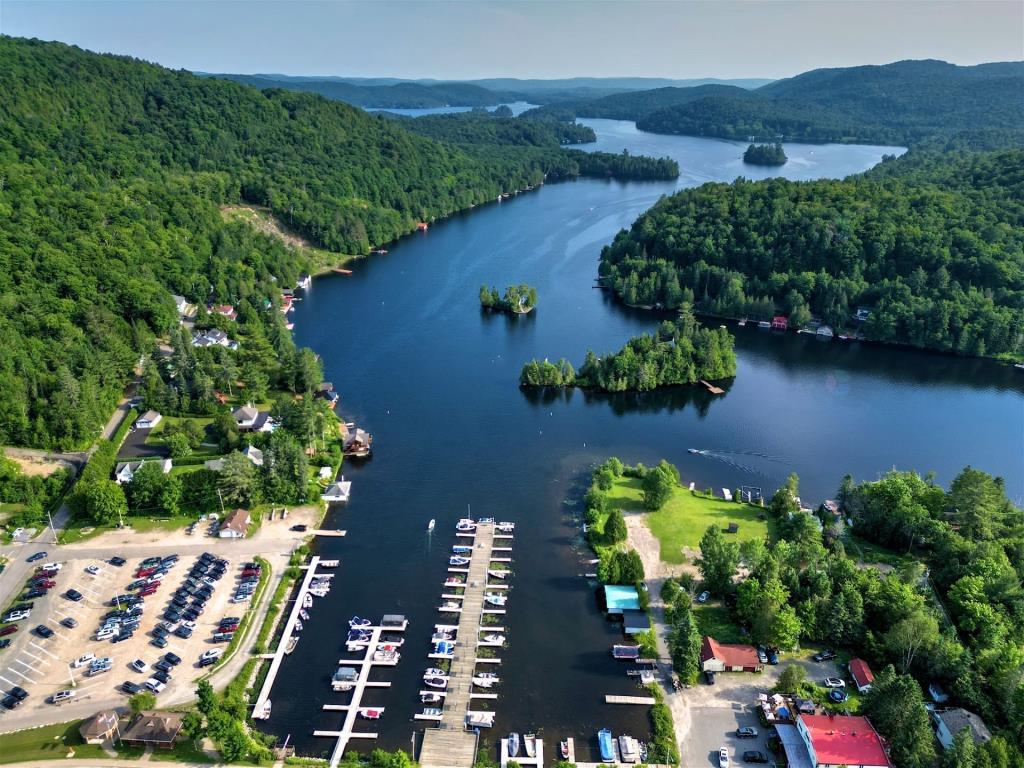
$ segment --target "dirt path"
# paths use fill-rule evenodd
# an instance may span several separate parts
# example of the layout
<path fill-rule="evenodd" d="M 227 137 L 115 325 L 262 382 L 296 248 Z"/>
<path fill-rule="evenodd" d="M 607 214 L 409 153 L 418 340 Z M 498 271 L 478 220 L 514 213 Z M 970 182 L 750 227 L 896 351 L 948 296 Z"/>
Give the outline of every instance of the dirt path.
<path fill-rule="evenodd" d="M 667 642 L 668 628 L 665 619 L 661 590 L 665 580 L 683 572 L 685 566 L 671 566 L 661 561 L 659 543 L 645 523 L 643 513 L 636 511 L 624 511 L 629 544 L 639 555 L 643 564 L 648 589 L 650 612 L 653 620 L 660 661 L 659 665 L 661 676 L 664 681 L 662 688 L 666 703 L 672 715 L 679 752 L 683 753 L 683 744 L 691 726 L 690 707 L 684 695 L 685 691 L 676 692 L 670 684 L 672 668 Z"/>

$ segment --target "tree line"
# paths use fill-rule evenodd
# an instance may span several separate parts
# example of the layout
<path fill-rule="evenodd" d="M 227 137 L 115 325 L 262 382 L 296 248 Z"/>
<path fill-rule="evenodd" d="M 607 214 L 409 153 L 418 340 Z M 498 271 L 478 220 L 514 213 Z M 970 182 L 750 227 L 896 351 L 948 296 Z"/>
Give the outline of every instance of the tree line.
<path fill-rule="evenodd" d="M 750 144 L 744 153 L 743 158 L 745 163 L 757 165 L 776 166 L 785 164 L 788 159 L 781 143 L 777 142 L 773 144 Z"/>

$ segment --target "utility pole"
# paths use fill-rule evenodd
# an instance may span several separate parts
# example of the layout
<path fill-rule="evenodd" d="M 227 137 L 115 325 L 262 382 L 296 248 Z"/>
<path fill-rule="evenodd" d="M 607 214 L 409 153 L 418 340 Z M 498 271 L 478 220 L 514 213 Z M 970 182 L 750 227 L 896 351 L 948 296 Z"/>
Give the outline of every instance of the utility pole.
<path fill-rule="evenodd" d="M 222 519 L 225 514 L 223 498 L 221 489 L 217 489 L 218 496 L 220 500 L 221 513 Z"/>
<path fill-rule="evenodd" d="M 49 508 L 47 510 L 47 515 L 51 532 L 53 536 L 53 542 L 55 545 L 58 544 L 58 540 L 56 532 L 53 523 L 51 514 Z"/>

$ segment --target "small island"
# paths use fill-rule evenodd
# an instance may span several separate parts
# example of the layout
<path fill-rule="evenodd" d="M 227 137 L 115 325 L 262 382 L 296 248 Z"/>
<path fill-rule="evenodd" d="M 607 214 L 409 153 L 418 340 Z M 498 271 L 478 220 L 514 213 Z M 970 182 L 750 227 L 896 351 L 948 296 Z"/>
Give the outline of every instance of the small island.
<path fill-rule="evenodd" d="M 481 307 L 487 309 L 509 312 L 515 314 L 527 314 L 535 308 L 537 300 L 536 289 L 526 284 L 507 286 L 502 297 L 496 287 L 481 286 L 479 294 Z"/>
<path fill-rule="evenodd" d="M 774 166 L 784 165 L 788 160 L 781 143 L 776 143 L 772 144 L 761 144 L 763 145 L 750 144 L 744 153 L 743 158 L 745 163 L 757 165 Z"/>
<path fill-rule="evenodd" d="M 684 305 L 677 320 L 663 322 L 654 335 L 644 334 L 630 339 L 619 352 L 599 358 L 590 350 L 578 373 L 564 358 L 558 362 L 532 360 L 524 365 L 520 377 L 520 387 L 566 387 L 575 386 L 593 388 L 608 392 L 647 391 L 666 386 L 680 385 L 733 377 L 736 373 L 736 361 L 731 334 L 724 328 L 708 329 L 699 324 L 688 305 Z"/>

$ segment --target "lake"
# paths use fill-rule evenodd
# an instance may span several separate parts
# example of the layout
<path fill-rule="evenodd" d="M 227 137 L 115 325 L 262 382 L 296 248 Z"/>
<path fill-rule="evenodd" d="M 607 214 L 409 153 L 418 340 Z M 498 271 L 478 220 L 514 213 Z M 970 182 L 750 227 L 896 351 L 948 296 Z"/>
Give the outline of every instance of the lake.
<path fill-rule="evenodd" d="M 445 107 L 422 108 L 393 108 L 389 109 L 371 108 L 364 108 L 370 112 L 387 112 L 412 117 L 443 114 L 454 114 L 472 111 L 474 107 L 462 106 L 443 106 Z M 517 101 L 505 104 L 512 112 L 513 116 L 517 116 L 527 110 L 539 106 L 525 101 Z M 486 107 L 487 111 L 495 111 L 499 105 Z"/>
<path fill-rule="evenodd" d="M 338 412 L 373 433 L 375 457 L 362 464 L 347 462 L 343 472 L 353 483 L 351 503 L 330 513 L 325 527 L 347 529 L 347 538 L 320 540 L 319 554 L 341 559 L 331 594 L 317 602 L 296 653 L 286 659 L 273 693 L 273 715 L 265 727 L 312 756 L 330 751 L 334 741 L 311 737 L 313 728 L 337 729 L 341 713 L 321 713 L 323 703 L 345 703 L 347 695 L 331 693 L 328 681 L 343 653 L 347 617 L 405 613 L 411 622 L 399 666 L 373 673 L 393 687 L 370 692 L 363 703 L 388 707 L 383 719 L 362 729 L 380 732 L 372 746 L 409 748 L 422 675 L 456 521 L 471 506 L 472 514 L 517 521 L 512 582 L 495 729 L 485 739 L 534 729 L 551 743 L 573 734 L 581 760 L 601 726 L 643 737 L 648 731 L 646 709 L 606 706 L 603 695 L 637 690 L 608 652 L 620 634 L 598 611 L 580 532 L 574 500 L 592 465 L 613 454 L 630 463 L 668 459 L 700 487 L 760 486 L 769 494 L 793 471 L 800 475 L 803 498 L 815 502 L 831 496 L 845 473 L 871 480 L 893 467 L 930 471 L 946 484 L 966 463 L 1005 476 L 1011 496 L 1024 497 L 1024 373 L 996 363 L 735 327 L 739 375 L 717 399 L 694 387 L 631 395 L 525 393 L 516 386 L 521 365 L 533 356 L 581 362 L 588 347 L 599 353 L 617 349 L 631 336 L 655 328 L 660 316 L 620 306 L 608 293 L 592 288 L 601 247 L 664 194 L 707 181 L 782 175 L 796 179 L 839 177 L 864 170 L 895 149 L 886 147 L 785 145 L 791 161 L 780 170 L 743 166 L 741 143 L 639 133 L 631 123 L 587 119 L 600 138 L 590 149 L 669 155 L 680 161 L 678 182 L 579 181 L 555 184 L 459 215 L 389 246 L 389 253 L 352 263 L 353 275 L 319 278 L 294 311 L 296 341 L 317 351 L 342 398 Z M 526 282 L 538 288 L 538 310 L 523 318 L 480 312 L 478 287 Z M 431 517 L 438 521 L 432 536 L 424 530 Z"/>

